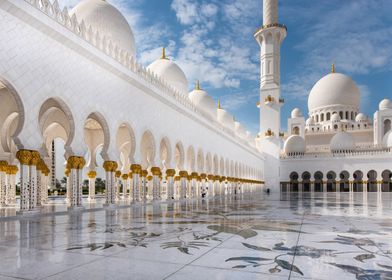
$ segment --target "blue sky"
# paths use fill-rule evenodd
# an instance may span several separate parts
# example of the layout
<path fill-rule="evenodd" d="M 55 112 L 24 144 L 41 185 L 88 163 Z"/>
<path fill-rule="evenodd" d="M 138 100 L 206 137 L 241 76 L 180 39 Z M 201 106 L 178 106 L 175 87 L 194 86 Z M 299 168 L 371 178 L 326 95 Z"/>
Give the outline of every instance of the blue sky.
<path fill-rule="evenodd" d="M 159 57 L 163 46 L 167 47 L 168 56 L 178 63 L 187 75 L 191 87 L 196 79 L 200 80 L 204 89 L 216 100 L 220 97 L 224 108 L 228 110 L 252 132 L 257 134 L 259 125 L 259 112 L 255 105 L 259 97 L 259 48 L 252 34 L 262 24 L 262 0 L 107 0 L 122 11 L 133 29 L 137 43 L 137 54 L 139 62 L 146 66 Z M 282 114 L 282 127 L 286 128 L 287 118 L 294 107 L 298 107 L 307 115 L 307 97 L 312 86 L 324 75 L 329 73 L 333 61 L 337 71 L 351 76 L 360 88 L 362 100 L 361 111 L 370 116 L 377 110 L 378 104 L 384 97 L 392 98 L 392 0 L 330 0 L 326 1 L 304 0 L 279 0 L 280 22 L 288 26 L 288 36 L 282 46 L 282 63 L 281 68 L 282 96 L 286 101 Z M 71 7 L 79 2 L 76 0 L 59 0 L 62 4 Z"/>

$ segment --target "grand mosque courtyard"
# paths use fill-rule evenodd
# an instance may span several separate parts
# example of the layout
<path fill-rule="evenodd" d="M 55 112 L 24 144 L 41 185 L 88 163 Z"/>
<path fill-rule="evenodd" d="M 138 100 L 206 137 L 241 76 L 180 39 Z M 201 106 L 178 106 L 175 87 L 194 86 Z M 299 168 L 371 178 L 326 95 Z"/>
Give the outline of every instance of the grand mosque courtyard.
<path fill-rule="evenodd" d="M 98 199 L 96 204 L 84 203 L 84 210 L 65 213 L 66 207 L 61 200 L 51 200 L 39 216 L 14 216 L 11 209 L 2 209 L 0 221 L 0 279 L 392 279 L 392 205 L 390 193 L 328 193 L 278 194 L 254 193 L 207 199 L 127 205 L 121 205 L 114 208 L 102 208 Z"/>

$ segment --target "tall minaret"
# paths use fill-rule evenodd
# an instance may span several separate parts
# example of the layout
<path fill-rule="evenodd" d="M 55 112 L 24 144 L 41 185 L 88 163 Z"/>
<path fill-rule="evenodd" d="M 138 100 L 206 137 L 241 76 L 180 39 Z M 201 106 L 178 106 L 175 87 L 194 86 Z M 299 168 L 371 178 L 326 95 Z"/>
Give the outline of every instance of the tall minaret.
<path fill-rule="evenodd" d="M 277 186 L 279 181 L 279 166 L 280 144 L 279 136 L 280 132 L 280 112 L 283 101 L 280 96 L 280 47 L 287 34 L 287 28 L 283 25 L 278 23 L 278 0 L 263 0 L 263 24 L 259 30 L 253 35 L 259 44 L 261 49 L 260 56 L 261 64 L 260 87 L 260 131 L 257 143 L 260 150 L 265 154 L 266 158 L 265 175 L 266 185 L 270 185 L 269 187 Z"/>

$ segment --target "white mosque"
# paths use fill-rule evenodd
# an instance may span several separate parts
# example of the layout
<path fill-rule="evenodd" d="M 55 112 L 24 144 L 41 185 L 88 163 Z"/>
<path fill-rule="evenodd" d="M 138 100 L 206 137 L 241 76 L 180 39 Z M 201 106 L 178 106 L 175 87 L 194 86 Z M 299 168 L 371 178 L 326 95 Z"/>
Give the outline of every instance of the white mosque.
<path fill-rule="evenodd" d="M 71 210 L 83 207 L 82 191 L 84 178 L 89 180 L 88 201 L 94 203 L 98 160 L 102 159 L 105 172 L 105 205 L 110 208 L 120 202 L 156 201 L 221 196 L 260 190 L 265 185 L 273 191 L 325 192 L 330 191 L 391 191 L 392 103 L 386 99 L 382 101 L 372 120 L 359 112 L 360 93 L 354 82 L 348 77 L 334 71 L 316 83 L 309 96 L 309 119 L 295 108 L 288 122 L 288 132 L 281 132 L 280 110 L 284 102 L 280 93 L 280 46 L 287 34 L 287 28 L 278 22 L 278 0 L 264 0 L 264 24 L 254 35 L 261 48 L 260 133 L 255 137 L 225 109 L 202 89 L 202 83 L 197 83 L 191 93 L 189 81 L 180 67 L 166 56 L 164 48 L 161 57 L 145 69 L 136 59 L 137 48 L 132 30 L 125 18 L 114 6 L 103 0 L 82 0 L 73 10 L 61 9 L 57 0 L 2 0 L 0 4 L 0 138 L 0 207 L 17 207 L 21 213 L 36 213 L 48 200 L 48 190 L 50 183 L 52 145 L 54 139 L 62 139 L 64 143 L 67 184 L 67 202 Z M 19 182 L 20 200 L 16 199 L 16 182 Z"/>

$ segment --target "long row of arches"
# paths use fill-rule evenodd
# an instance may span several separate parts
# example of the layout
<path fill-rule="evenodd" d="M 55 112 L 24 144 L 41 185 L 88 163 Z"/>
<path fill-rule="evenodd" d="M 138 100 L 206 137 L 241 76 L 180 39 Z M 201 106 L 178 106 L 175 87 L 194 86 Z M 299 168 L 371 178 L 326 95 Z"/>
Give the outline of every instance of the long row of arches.
<path fill-rule="evenodd" d="M 79 115 L 72 111 L 65 100 L 58 97 L 49 97 L 38 106 L 36 121 L 32 116 L 34 111 L 25 112 L 24 105 L 21 99 L 13 87 L 6 83 L 0 82 L 0 91 L 2 103 L 0 105 L 0 124 L 1 134 L 0 157 L 6 159 L 7 166 L 17 165 L 18 151 L 24 151 L 27 145 L 35 150 L 25 150 L 37 153 L 46 167 L 50 166 L 55 177 L 55 170 L 62 170 L 70 180 L 74 177 L 68 169 L 82 167 L 81 173 L 77 172 L 77 180 L 72 182 L 78 190 L 83 179 L 87 177 L 88 173 L 94 171 L 101 172 L 106 178 L 106 182 L 115 182 L 105 174 L 109 171 L 104 166 L 103 162 L 114 162 L 117 170 L 110 170 L 111 173 L 129 174 L 132 165 L 140 165 L 140 169 L 152 174 L 152 170 L 160 169 L 161 174 L 165 174 L 167 170 L 175 170 L 177 175 L 182 171 L 213 176 L 222 176 L 247 180 L 261 180 L 262 170 L 216 152 L 210 151 L 199 143 L 185 144 L 179 139 L 180 135 L 165 135 L 151 127 L 130 121 L 118 121 L 117 117 L 105 115 L 100 112 L 87 109 Z M 69 159 L 74 157 L 83 159 L 79 164 L 73 165 Z M 69 189 L 67 193 L 80 197 L 82 192 Z M 60 152 L 64 154 L 59 162 L 55 160 L 53 154 Z M 29 172 L 30 178 L 25 178 L 26 182 L 37 179 L 35 173 Z M 36 128 L 32 127 L 34 123 L 38 124 L 39 137 L 36 137 Z M 29 113 L 29 123 L 25 123 L 25 113 Z M 54 147 L 54 142 L 58 145 L 63 147 Z M 26 195 L 31 196 L 30 190 Z"/>
<path fill-rule="evenodd" d="M 357 170 L 351 173 L 348 171 L 344 170 L 340 172 L 330 171 L 324 173 L 320 171 L 317 171 L 313 173 L 306 171 L 301 173 L 295 172 L 290 172 L 289 180 L 285 182 L 281 182 L 281 191 L 301 192 L 392 192 L 392 170 L 385 170 L 378 172 L 375 170 L 371 170 L 367 171 Z"/>

